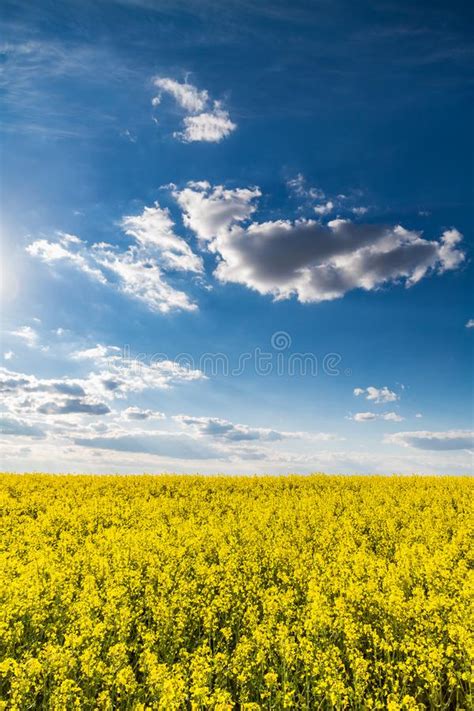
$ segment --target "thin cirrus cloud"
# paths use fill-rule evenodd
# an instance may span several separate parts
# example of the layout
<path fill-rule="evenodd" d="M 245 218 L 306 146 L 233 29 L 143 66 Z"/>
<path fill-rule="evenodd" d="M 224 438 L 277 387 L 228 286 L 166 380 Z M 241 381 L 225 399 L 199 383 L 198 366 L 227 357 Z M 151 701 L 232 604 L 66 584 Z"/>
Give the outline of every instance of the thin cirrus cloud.
<path fill-rule="evenodd" d="M 174 195 L 183 212 L 183 221 L 220 259 L 214 274 L 221 282 L 241 284 L 264 295 L 271 295 L 276 301 L 294 296 L 302 303 L 313 303 L 341 298 L 352 289 L 376 290 L 385 285 L 403 282 L 406 287 L 412 286 L 431 273 L 439 274 L 456 268 L 466 259 L 460 247 L 462 236 L 456 229 L 446 230 L 437 241 L 425 239 L 419 231 L 408 230 L 399 225 L 356 224 L 346 219 L 334 219 L 325 224 L 309 219 L 268 221 L 264 222 L 249 221 L 256 209 L 255 201 L 261 195 L 260 188 L 226 189 L 221 185 L 211 186 L 206 181 L 190 183 L 183 191 L 175 190 Z"/>
<path fill-rule="evenodd" d="M 211 99 L 207 90 L 200 90 L 188 82 L 182 83 L 168 77 L 156 77 L 153 82 L 154 86 L 158 89 L 158 94 L 153 97 L 152 104 L 155 108 L 161 105 L 163 94 L 171 96 L 186 115 L 183 119 L 183 130 L 174 132 L 173 136 L 184 143 L 201 142 L 218 143 L 231 134 L 238 127 L 231 119 L 228 111 L 223 107 L 222 102 Z"/>
<path fill-rule="evenodd" d="M 454 450 L 472 450 L 474 447 L 474 432 L 467 430 L 451 430 L 447 431 L 424 431 L 400 432 L 384 436 L 384 442 L 423 450 L 447 451 Z"/>

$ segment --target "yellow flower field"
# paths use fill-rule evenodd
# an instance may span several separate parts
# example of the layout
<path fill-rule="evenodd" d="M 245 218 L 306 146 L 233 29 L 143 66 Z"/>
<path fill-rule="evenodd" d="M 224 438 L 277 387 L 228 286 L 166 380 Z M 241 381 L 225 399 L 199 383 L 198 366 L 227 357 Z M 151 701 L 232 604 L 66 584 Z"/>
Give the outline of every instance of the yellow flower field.
<path fill-rule="evenodd" d="M 30 709 L 222 709 L 471 709 L 472 619 L 473 580 L 471 547 L 473 482 L 467 478 L 337 477 L 333 476 L 236 478 L 226 477 L 145 476 L 131 477 L 20 475 L 0 475 L 2 519 L 1 709 Z"/>

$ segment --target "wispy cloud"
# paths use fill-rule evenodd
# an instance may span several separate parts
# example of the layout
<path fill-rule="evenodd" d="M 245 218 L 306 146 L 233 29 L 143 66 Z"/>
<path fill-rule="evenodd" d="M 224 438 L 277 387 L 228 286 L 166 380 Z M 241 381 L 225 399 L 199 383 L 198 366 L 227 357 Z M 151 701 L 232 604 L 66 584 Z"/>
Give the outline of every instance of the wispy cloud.
<path fill-rule="evenodd" d="M 28 326 L 22 326 L 10 332 L 10 334 L 16 337 L 21 339 L 27 346 L 33 348 L 37 346 L 39 342 L 39 336 L 37 332 L 32 327 Z"/>
<path fill-rule="evenodd" d="M 52 266 L 71 266 L 96 281 L 144 303 L 150 310 L 165 312 L 175 309 L 191 311 L 197 308 L 196 304 L 182 291 L 172 286 L 165 274 L 172 271 L 185 271 L 201 273 L 203 269 L 201 258 L 193 253 L 188 244 L 173 232 L 173 223 L 168 212 L 155 204 L 154 208 L 145 207 L 141 214 L 123 217 L 122 227 L 127 235 L 132 236 L 136 243 L 124 250 L 106 243 L 95 243 L 90 246 L 75 235 L 58 233 L 56 241 L 41 239 L 35 241 L 26 248 L 29 254 Z"/>

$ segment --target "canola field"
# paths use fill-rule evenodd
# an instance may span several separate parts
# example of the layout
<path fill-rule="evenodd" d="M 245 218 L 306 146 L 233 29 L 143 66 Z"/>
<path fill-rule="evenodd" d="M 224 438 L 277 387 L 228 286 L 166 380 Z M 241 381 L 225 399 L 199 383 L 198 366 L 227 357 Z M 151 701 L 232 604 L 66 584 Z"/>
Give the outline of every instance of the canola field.
<path fill-rule="evenodd" d="M 364 709 L 472 709 L 472 601 L 474 594 L 472 563 L 472 480 L 465 478 L 340 477 L 317 475 L 306 477 L 64 476 L 0 474 L 2 518 L 0 708 L 22 711 L 33 709 L 163 710 Z"/>

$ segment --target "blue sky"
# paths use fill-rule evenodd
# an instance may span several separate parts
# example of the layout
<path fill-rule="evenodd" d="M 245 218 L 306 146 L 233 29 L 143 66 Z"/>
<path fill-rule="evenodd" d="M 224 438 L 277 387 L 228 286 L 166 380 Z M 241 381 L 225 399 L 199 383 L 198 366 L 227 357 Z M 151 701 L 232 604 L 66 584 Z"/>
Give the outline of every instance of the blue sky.
<path fill-rule="evenodd" d="M 472 237 L 472 12 L 467 3 L 407 3 L 292 2 L 230 3 L 136 0 L 7 2 L 2 11 L 2 338 L 0 378 L 3 390 L 2 467 L 11 470 L 118 472 L 215 472 L 470 473 L 472 466 Z"/>

